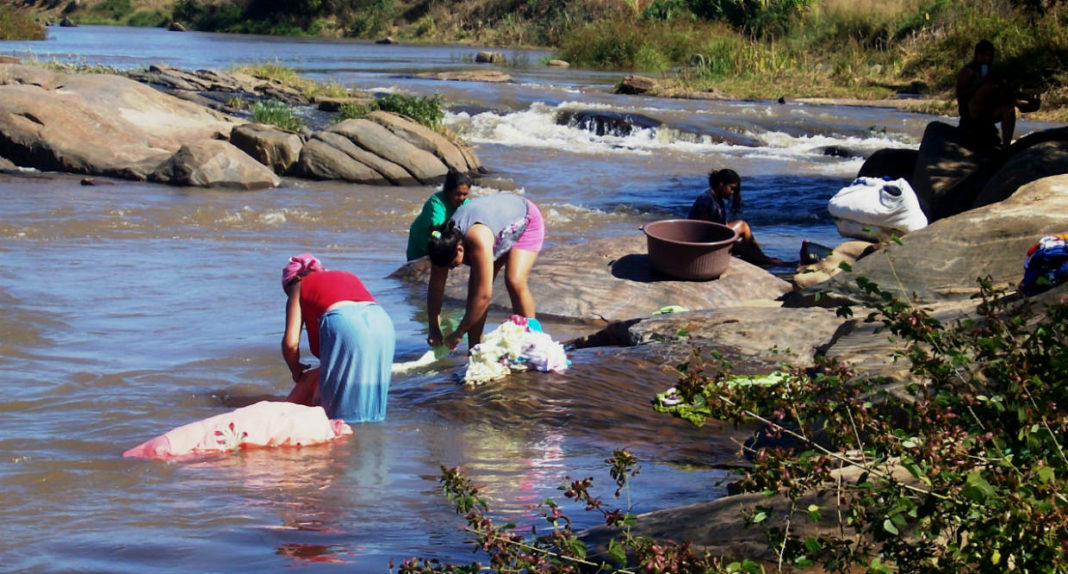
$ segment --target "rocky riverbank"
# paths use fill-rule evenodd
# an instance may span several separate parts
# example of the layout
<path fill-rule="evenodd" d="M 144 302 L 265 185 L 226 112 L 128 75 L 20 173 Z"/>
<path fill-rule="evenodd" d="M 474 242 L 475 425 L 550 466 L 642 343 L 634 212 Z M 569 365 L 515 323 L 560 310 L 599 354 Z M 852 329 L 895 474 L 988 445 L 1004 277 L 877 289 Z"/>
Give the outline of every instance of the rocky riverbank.
<path fill-rule="evenodd" d="M 327 125 L 317 131 L 294 132 L 251 122 L 228 102 L 269 99 L 329 108 L 337 102 L 312 102 L 298 92 L 279 83 L 238 74 L 213 71 L 188 72 L 159 65 L 129 77 L 112 74 L 73 74 L 13 63 L 0 63 L 0 157 L 18 167 L 189 186 L 259 189 L 278 186 L 281 176 L 315 179 L 334 179 L 376 185 L 434 184 L 441 181 L 450 169 L 478 174 L 482 167 L 471 148 L 402 116 L 379 111 L 360 118 Z"/>

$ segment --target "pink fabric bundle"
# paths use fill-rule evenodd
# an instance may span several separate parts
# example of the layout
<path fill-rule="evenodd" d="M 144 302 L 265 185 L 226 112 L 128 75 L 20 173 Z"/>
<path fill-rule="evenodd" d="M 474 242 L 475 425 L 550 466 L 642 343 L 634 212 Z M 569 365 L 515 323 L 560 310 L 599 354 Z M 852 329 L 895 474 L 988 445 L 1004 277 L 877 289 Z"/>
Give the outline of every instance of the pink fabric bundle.
<path fill-rule="evenodd" d="M 287 402 L 263 401 L 252 405 L 185 425 L 145 442 L 123 453 L 123 457 L 155 458 L 164 459 L 182 456 L 230 452 L 249 447 L 305 446 L 323 443 L 354 433 L 345 421 L 328 419 L 322 407 L 310 407 Z"/>
<path fill-rule="evenodd" d="M 320 261 L 313 255 L 309 253 L 304 253 L 290 258 L 289 262 L 284 268 L 282 274 L 282 285 L 284 289 L 289 281 L 308 272 L 325 270 Z"/>

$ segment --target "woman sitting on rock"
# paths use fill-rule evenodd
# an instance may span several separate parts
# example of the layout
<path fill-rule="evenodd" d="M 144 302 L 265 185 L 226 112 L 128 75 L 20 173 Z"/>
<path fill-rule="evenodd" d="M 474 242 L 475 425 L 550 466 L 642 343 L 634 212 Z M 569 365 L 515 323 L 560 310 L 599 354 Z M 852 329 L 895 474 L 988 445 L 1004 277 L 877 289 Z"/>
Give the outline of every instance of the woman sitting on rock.
<path fill-rule="evenodd" d="M 528 277 L 544 241 L 545 228 L 541 212 L 535 204 L 520 196 L 508 193 L 478 197 L 461 206 L 441 228 L 432 232 L 428 245 L 429 256 L 432 265 L 427 297 L 428 325 L 428 342 L 431 346 L 446 345 L 451 349 L 457 347 L 464 334 L 468 334 L 468 344 L 470 348 L 480 343 L 492 296 L 493 281 L 500 268 L 505 268 L 505 282 L 511 301 L 513 314 L 531 318 L 535 317 L 535 302 L 528 286 Z M 465 263 L 470 269 L 465 314 L 454 331 L 443 337 L 439 322 L 449 270 Z"/>
<path fill-rule="evenodd" d="M 758 266 L 767 267 L 783 265 L 784 261 L 765 255 L 753 235 L 751 228 L 745 221 L 740 219 L 727 221 L 726 201 L 729 197 L 732 201 L 732 210 L 741 209 L 741 185 L 740 176 L 732 169 L 722 169 L 710 172 L 708 178 L 709 188 L 696 199 L 686 218 L 713 222 L 726 225 L 738 233 L 738 239 L 732 248 L 732 254 Z"/>

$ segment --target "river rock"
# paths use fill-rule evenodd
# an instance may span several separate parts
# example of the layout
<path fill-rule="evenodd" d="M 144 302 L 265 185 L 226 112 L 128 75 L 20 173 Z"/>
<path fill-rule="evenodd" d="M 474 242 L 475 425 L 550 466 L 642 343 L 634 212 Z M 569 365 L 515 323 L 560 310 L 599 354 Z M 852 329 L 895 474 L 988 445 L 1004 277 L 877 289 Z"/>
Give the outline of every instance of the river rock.
<path fill-rule="evenodd" d="M 506 73 L 494 70 L 469 70 L 465 71 L 437 72 L 418 73 L 417 77 L 450 81 L 463 81 L 476 82 L 499 83 L 511 82 L 513 79 L 511 75 Z"/>
<path fill-rule="evenodd" d="M 124 77 L 106 74 L 65 74 L 36 67 L 0 64 L 0 154 L 19 165 L 44 170 L 145 180 L 185 144 L 208 139 L 227 138 L 237 121 L 207 109 L 173 97 Z"/>
<path fill-rule="evenodd" d="M 878 150 L 866 159 L 856 177 L 888 177 L 893 180 L 904 179 L 911 182 L 916 166 L 918 155 L 918 150 L 904 148 L 887 148 Z"/>
<path fill-rule="evenodd" d="M 284 175 L 299 159 L 303 142 L 298 134 L 280 129 L 274 126 L 256 123 L 252 123 L 235 127 L 231 132 L 230 142 L 235 146 L 261 163 L 269 167 L 277 174 Z"/>
<path fill-rule="evenodd" d="M 358 146 L 351 140 L 340 134 L 328 131 L 315 133 L 313 137 L 326 143 L 341 151 L 358 162 L 362 163 L 383 176 L 391 185 L 415 185 L 419 183 L 409 172 L 399 165 L 376 155 Z"/>
<path fill-rule="evenodd" d="M 587 242 L 552 247 L 541 253 L 530 276 L 529 284 L 537 305 L 538 316 L 604 323 L 647 317 L 662 307 L 677 305 L 692 310 L 711 309 L 774 301 L 792 289 L 789 283 L 738 258 L 733 258 L 727 270 L 719 279 L 701 282 L 675 280 L 658 274 L 649 265 L 644 236 L 636 235 L 628 237 L 605 238 Z M 429 261 L 424 258 L 408 263 L 390 276 L 425 285 L 429 278 Z M 467 291 L 467 266 L 461 266 L 450 273 L 445 292 L 446 299 L 464 302 Z M 509 310 L 511 306 L 502 278 L 498 278 L 491 304 L 495 309 Z"/>
<path fill-rule="evenodd" d="M 279 186 L 280 179 L 272 170 L 228 142 L 219 140 L 201 140 L 185 145 L 157 170 L 150 176 L 151 180 L 174 185 L 204 187 L 219 187 L 250 190 Z"/>
<path fill-rule="evenodd" d="M 485 51 L 481 51 L 476 54 L 475 61 L 477 63 L 482 63 L 503 64 L 506 62 L 506 58 L 504 54 L 500 52 Z"/>
<path fill-rule="evenodd" d="M 369 106 L 374 103 L 375 99 L 372 95 L 365 96 L 337 97 L 316 96 L 314 100 L 319 110 L 330 112 L 339 112 L 344 105 L 363 107 Z"/>
<path fill-rule="evenodd" d="M 19 168 L 12 162 L 6 158 L 0 156 L 0 171 L 15 171 Z"/>
<path fill-rule="evenodd" d="M 432 154 L 419 148 L 398 136 L 382 125 L 368 119 L 349 119 L 333 126 L 326 131 L 344 136 L 360 147 L 384 159 L 401 166 L 421 184 L 439 183 L 448 171 L 448 167 L 442 161 Z"/>
<path fill-rule="evenodd" d="M 1014 289 L 1021 279 L 1027 250 L 1042 236 L 1068 230 L 1068 174 L 1039 179 L 1021 188 L 1008 199 L 934 222 L 926 228 L 909 233 L 898 243 L 889 243 L 877 251 L 857 261 L 850 272 L 844 272 L 806 290 L 810 294 L 826 292 L 829 302 L 840 296 L 849 301 L 862 301 L 862 293 L 856 284 L 857 277 L 865 277 L 898 297 L 924 304 L 930 304 L 970 298 L 978 292 L 977 278 L 990 275 L 995 287 Z"/>
<path fill-rule="evenodd" d="M 799 266 L 791 279 L 796 290 L 803 290 L 823 282 L 841 272 L 843 264 L 851 266 L 859 259 L 873 252 L 881 246 L 880 244 L 857 240 L 851 240 L 842 243 L 835 247 L 831 253 L 816 263 Z"/>
<path fill-rule="evenodd" d="M 657 129 L 662 125 L 662 121 L 641 114 L 600 110 L 563 110 L 557 113 L 555 120 L 556 124 L 574 127 L 602 136 L 607 135 L 628 136 L 636 129 Z"/>
<path fill-rule="evenodd" d="M 748 365 L 763 365 L 770 370 L 783 361 L 798 367 L 813 365 L 815 355 L 830 344 L 844 320 L 833 310 L 820 308 L 789 309 L 770 302 L 760 306 L 748 305 L 663 314 L 612 324 L 598 332 L 570 343 L 576 348 L 603 346 L 634 346 L 650 344 L 665 345 L 671 349 L 667 352 L 673 362 L 684 361 L 693 348 L 722 351 L 731 357 L 732 362 L 742 360 Z"/>
<path fill-rule="evenodd" d="M 972 149 L 962 137 L 957 127 L 941 122 L 931 122 L 926 128 L 920 145 L 913 175 L 909 180 L 930 223 L 962 212 L 970 208 L 980 188 L 969 185 L 956 185 L 984 165 L 995 159 L 996 149 L 988 147 Z"/>
<path fill-rule="evenodd" d="M 313 136 L 303 146 L 298 164 L 295 170 L 300 176 L 313 179 L 328 180 L 339 180 L 363 183 L 371 185 L 390 185 L 389 180 L 379 172 L 352 157 L 340 149 L 329 144 L 318 137 Z"/>
<path fill-rule="evenodd" d="M 551 59 L 545 64 L 550 67 L 565 68 L 569 68 L 570 66 L 569 62 L 559 59 Z"/>
<path fill-rule="evenodd" d="M 636 75 L 626 75 L 615 88 L 615 93 L 624 94 L 644 94 L 656 88 L 657 84 L 656 80 L 647 77 Z"/>
<path fill-rule="evenodd" d="M 480 165 L 469 165 L 467 158 L 461 149 L 462 145 L 453 142 L 439 133 L 398 114 L 382 111 L 374 111 L 365 118 L 381 125 L 397 136 L 421 149 L 434 155 L 446 165 L 449 169 L 461 172 L 477 172 Z"/>
<path fill-rule="evenodd" d="M 1050 130 L 1047 134 L 1064 135 L 1064 139 L 1055 139 L 1038 143 L 1017 149 L 1017 144 L 1027 143 L 1027 138 L 1023 138 L 1011 147 L 1012 155 L 985 183 L 972 204 L 973 208 L 1001 201 L 1009 197 L 1025 184 L 1046 177 L 1068 173 L 1068 129 Z"/>

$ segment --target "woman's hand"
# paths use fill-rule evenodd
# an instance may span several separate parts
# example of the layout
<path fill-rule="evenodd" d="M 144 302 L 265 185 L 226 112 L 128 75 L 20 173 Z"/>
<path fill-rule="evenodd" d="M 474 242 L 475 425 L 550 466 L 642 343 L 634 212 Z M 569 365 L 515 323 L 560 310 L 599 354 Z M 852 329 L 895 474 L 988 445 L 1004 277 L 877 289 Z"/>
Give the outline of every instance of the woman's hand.
<path fill-rule="evenodd" d="M 464 333 L 461 331 L 454 331 L 444 338 L 443 343 L 451 350 L 455 349 L 459 345 L 463 338 Z"/>
<path fill-rule="evenodd" d="M 309 369 L 310 365 L 298 361 L 295 365 L 290 365 L 291 374 L 292 378 L 295 383 L 299 383 L 304 375 Z"/>
<path fill-rule="evenodd" d="M 432 347 L 441 346 L 443 338 L 440 326 L 433 322 L 429 327 L 429 331 L 427 339 L 428 345 Z"/>

